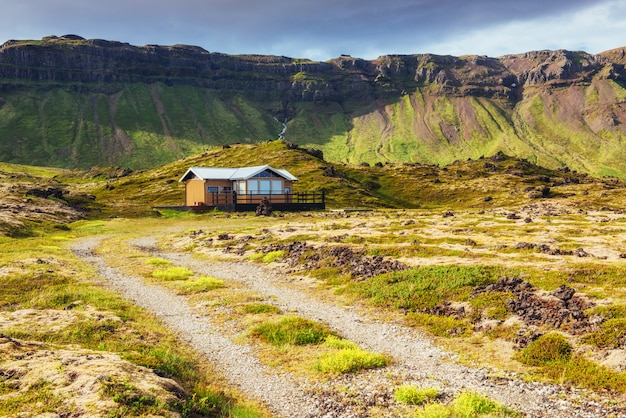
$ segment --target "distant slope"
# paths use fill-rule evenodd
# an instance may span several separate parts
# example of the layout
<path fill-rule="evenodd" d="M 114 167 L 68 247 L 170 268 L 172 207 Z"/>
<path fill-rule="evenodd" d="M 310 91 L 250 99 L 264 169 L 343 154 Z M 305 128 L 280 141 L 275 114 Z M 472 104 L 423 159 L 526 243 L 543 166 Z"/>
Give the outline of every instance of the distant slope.
<path fill-rule="evenodd" d="M 0 49 L 0 160 L 7 162 L 85 168 L 95 165 L 119 165 L 135 169 L 155 167 L 198 152 L 212 145 L 260 142 L 277 138 L 286 121 L 285 139 L 302 146 L 321 149 L 327 161 L 353 163 L 400 162 L 444 165 L 454 161 L 489 156 L 500 151 L 552 168 L 567 167 L 600 176 L 611 175 L 626 177 L 626 83 L 624 47 L 597 55 L 568 51 L 540 51 L 494 58 L 474 56 L 456 57 L 426 54 L 383 56 L 370 62 L 345 55 L 324 63 L 284 57 L 262 56 L 232 56 L 183 45 L 138 47 L 119 42 L 80 39 L 76 37 L 50 37 L 40 41 L 8 41 Z"/>
<path fill-rule="evenodd" d="M 626 182 L 615 179 L 597 179 L 583 173 L 566 170 L 551 170 L 499 153 L 489 158 L 459 161 L 444 167 L 416 164 L 389 164 L 370 166 L 356 166 L 322 161 L 310 150 L 298 148 L 284 141 L 272 141 L 253 145 L 239 145 L 228 147 L 213 147 L 203 152 L 153 169 L 134 172 L 126 169 L 102 168 L 95 167 L 87 171 L 73 171 L 0 163 L 0 235 L 25 236 L 46 228 L 63 228 L 63 224 L 84 218 L 127 217 L 153 215 L 155 206 L 178 206 L 184 202 L 184 184 L 177 182 L 187 169 L 194 166 L 214 166 L 227 167 L 269 164 L 277 168 L 286 168 L 299 179 L 294 188 L 295 192 L 325 190 L 328 209 L 363 208 L 379 209 L 388 208 L 404 209 L 419 208 L 438 210 L 443 214 L 455 210 L 498 211 L 509 210 L 514 211 L 525 206 L 558 211 L 562 208 L 590 210 L 621 210 Z"/>
<path fill-rule="evenodd" d="M 181 205 L 184 200 L 184 185 L 177 181 L 190 166 L 229 167 L 268 164 L 278 168 L 286 168 L 299 179 L 294 188 L 295 192 L 325 190 L 328 208 L 397 208 L 470 209 L 485 210 L 497 208 L 513 208 L 528 204 L 534 204 L 545 198 L 561 205 L 580 205 L 586 209 L 616 206 L 614 202 L 620 201 L 625 186 L 624 181 L 596 179 L 583 173 L 566 170 L 550 170 L 522 160 L 499 153 L 490 158 L 460 161 L 444 167 L 418 164 L 389 164 L 370 166 L 357 166 L 326 162 L 314 156 L 306 149 L 294 149 L 293 145 L 281 140 L 252 145 L 238 145 L 226 148 L 214 147 L 202 153 L 150 170 L 111 176 L 107 181 L 98 183 L 91 191 L 96 197 L 96 201 L 113 213 L 129 214 L 150 212 L 152 206 Z"/>

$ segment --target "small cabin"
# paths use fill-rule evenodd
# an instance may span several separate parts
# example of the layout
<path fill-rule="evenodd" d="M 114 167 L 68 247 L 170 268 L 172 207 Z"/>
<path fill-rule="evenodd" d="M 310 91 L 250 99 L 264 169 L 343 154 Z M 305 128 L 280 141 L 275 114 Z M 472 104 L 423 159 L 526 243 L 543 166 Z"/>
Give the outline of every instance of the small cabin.
<path fill-rule="evenodd" d="M 227 211 L 253 211 L 264 200 L 268 201 L 272 207 L 278 210 L 304 210 L 325 209 L 324 192 L 294 192 L 293 188 L 294 184 L 298 179 L 286 170 L 274 168 L 268 165 L 251 167 L 229 168 L 207 167 L 193 167 L 188 169 L 179 181 L 185 183 L 185 206 L 197 210 L 208 210 L 215 209 Z"/>

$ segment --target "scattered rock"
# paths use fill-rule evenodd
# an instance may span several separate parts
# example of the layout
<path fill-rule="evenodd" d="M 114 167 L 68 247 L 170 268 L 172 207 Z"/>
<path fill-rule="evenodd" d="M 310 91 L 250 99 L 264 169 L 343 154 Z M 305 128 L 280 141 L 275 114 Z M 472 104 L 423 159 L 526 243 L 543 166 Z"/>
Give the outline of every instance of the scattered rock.
<path fill-rule="evenodd" d="M 526 324 L 538 326 L 547 325 L 568 330 L 572 332 L 578 332 L 591 326 L 584 310 L 594 305 L 575 295 L 575 290 L 566 286 L 562 286 L 546 296 L 542 296 L 531 284 L 518 277 L 500 277 L 496 283 L 477 289 L 476 294 L 495 291 L 513 293 L 513 297 L 507 301 L 507 309 L 521 318 Z"/>

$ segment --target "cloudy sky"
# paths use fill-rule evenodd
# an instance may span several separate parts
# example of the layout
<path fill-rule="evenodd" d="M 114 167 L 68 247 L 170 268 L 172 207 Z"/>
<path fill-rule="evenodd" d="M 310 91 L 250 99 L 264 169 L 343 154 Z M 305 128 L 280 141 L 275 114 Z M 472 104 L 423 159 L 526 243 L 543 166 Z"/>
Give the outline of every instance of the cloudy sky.
<path fill-rule="evenodd" d="M 111 0 L 103 1 L 81 0 L 3 0 L 0 9 L 0 43 L 10 39 L 38 39 L 50 35 L 76 34 L 89 39 L 97 38 L 127 42 L 134 45 L 157 44 L 164 45 L 187 44 L 200 46 L 210 51 L 233 54 L 256 53 L 325 60 L 345 54 L 370 60 L 384 54 L 403 54 L 430 53 L 456 55 L 475 54 L 492 56 L 546 49 L 571 49 L 596 53 L 626 45 L 626 0 L 320 0 Z"/>

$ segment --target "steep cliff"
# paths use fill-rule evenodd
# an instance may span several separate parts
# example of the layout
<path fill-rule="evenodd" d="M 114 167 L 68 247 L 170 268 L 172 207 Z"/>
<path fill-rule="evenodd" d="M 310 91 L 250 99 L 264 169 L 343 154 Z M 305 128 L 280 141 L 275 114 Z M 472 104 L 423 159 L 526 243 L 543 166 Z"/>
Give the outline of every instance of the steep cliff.
<path fill-rule="evenodd" d="M 9 41 L 0 47 L 0 161 L 82 168 L 93 165 L 122 165 L 134 168 L 146 168 L 180 158 L 214 144 L 263 141 L 277 138 L 286 121 L 285 140 L 321 149 L 328 160 L 354 163 L 397 162 L 444 163 L 503 151 L 553 168 L 564 165 L 595 174 L 626 176 L 626 61 L 624 48 L 593 55 L 578 51 L 539 51 L 493 58 L 482 56 L 451 57 L 428 54 L 382 56 L 371 61 L 345 56 L 324 62 L 273 56 L 221 54 L 186 45 L 139 47 L 120 42 L 84 39 L 73 34 L 36 41 Z"/>

